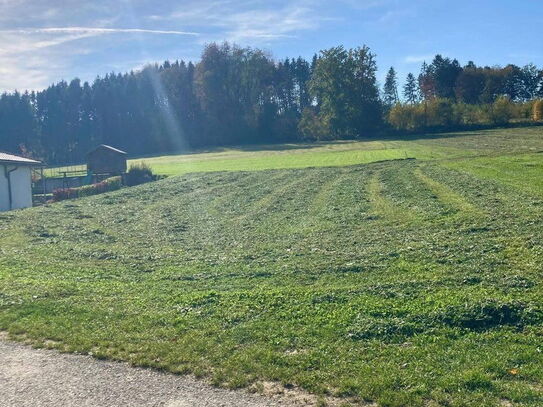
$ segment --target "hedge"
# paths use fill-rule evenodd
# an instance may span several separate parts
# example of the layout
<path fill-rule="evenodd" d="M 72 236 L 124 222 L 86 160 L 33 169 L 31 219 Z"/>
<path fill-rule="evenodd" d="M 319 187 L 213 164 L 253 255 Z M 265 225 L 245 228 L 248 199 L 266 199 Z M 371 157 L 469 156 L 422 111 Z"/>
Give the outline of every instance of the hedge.
<path fill-rule="evenodd" d="M 65 200 L 100 194 L 103 193 L 120 189 L 122 186 L 122 179 L 119 175 L 114 177 L 108 178 L 98 183 L 97 183 L 76 188 L 67 188 L 57 189 L 53 191 L 53 202 Z"/>

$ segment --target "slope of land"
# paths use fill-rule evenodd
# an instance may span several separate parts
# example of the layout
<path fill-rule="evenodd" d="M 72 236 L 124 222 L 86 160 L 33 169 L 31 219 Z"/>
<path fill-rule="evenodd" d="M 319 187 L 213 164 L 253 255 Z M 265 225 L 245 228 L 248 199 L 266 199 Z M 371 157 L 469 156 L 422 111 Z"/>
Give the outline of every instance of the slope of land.
<path fill-rule="evenodd" d="M 354 166 L 187 174 L 113 193 L 0 215 L 0 329 L 39 345 L 80 352 L 181 373 L 208 376 L 215 384 L 230 387 L 257 386 L 269 381 L 298 386 L 315 393 L 345 397 L 354 402 L 374 401 L 385 406 L 417 405 L 480 406 L 510 405 L 537 406 L 543 404 L 543 353 L 540 345 L 543 332 L 542 248 L 543 222 L 542 157 L 542 130 L 532 129 L 503 137 L 492 133 L 427 140 L 434 150 L 467 149 L 471 154 L 435 160 L 402 160 Z"/>

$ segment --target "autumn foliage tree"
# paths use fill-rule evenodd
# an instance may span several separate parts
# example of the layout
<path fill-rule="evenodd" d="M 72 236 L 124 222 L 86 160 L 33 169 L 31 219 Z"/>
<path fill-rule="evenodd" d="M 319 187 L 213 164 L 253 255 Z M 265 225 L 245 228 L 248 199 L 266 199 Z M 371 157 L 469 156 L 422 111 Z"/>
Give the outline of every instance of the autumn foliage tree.
<path fill-rule="evenodd" d="M 543 119 L 543 99 L 539 99 L 533 102 L 533 120 L 536 121 L 542 121 Z"/>

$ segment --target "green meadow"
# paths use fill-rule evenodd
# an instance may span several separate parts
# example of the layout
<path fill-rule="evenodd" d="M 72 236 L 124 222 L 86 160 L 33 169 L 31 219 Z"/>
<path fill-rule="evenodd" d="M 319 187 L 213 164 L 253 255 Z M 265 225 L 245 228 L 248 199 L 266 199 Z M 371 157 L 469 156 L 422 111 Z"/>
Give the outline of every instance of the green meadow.
<path fill-rule="evenodd" d="M 428 136 L 414 136 L 395 139 L 327 142 L 305 144 L 259 145 L 237 148 L 227 148 L 204 152 L 143 158 L 130 160 L 129 164 L 143 162 L 148 164 L 159 174 L 170 176 L 196 172 L 231 171 L 249 171 L 317 167 L 344 166 L 369 163 L 378 161 L 411 158 L 426 160 L 445 159 L 508 153 L 524 153 L 543 149 L 540 128 L 489 130 L 473 132 L 453 133 Z"/>
<path fill-rule="evenodd" d="M 164 180 L 97 196 L 0 214 L 0 328 L 13 339 L 70 352 L 79 352 L 181 374 L 194 374 L 220 386 L 261 391 L 269 381 L 320 395 L 322 406 L 342 400 L 343 405 L 419 406 L 543 406 L 543 153 L 543 126 L 384 140 L 256 147 L 142 159 L 158 173 L 171 175 Z"/>
<path fill-rule="evenodd" d="M 261 170 L 356 165 L 386 160 L 413 158 L 426 160 L 460 158 L 481 155 L 494 155 L 498 154 L 536 152 L 543 149 L 540 139 L 541 131 L 538 127 L 529 128 L 490 130 L 397 138 L 378 140 L 346 141 L 265 145 L 256 145 L 241 147 L 217 148 L 210 151 L 195 151 L 179 154 L 134 158 L 128 161 L 128 165 L 144 162 L 150 165 L 157 174 L 170 176 L 196 172 L 235 171 L 254 171 Z M 46 175 L 73 170 L 87 170 L 85 165 L 46 169 Z"/>

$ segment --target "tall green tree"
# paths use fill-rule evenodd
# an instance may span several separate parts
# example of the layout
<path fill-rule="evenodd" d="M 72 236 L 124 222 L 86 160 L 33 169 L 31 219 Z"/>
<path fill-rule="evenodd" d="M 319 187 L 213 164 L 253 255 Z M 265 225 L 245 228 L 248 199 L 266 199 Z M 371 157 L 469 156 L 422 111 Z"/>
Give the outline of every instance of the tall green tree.
<path fill-rule="evenodd" d="M 520 96 L 521 100 L 532 100 L 537 96 L 541 81 L 542 81 L 541 73 L 534 64 L 528 64 L 523 67 L 520 74 L 521 82 Z"/>
<path fill-rule="evenodd" d="M 443 58 L 440 54 L 435 56 L 430 67 L 430 71 L 435 85 L 435 97 L 442 98 L 455 99 L 455 85 L 458 77 L 462 71 L 462 68 L 456 59 Z"/>
<path fill-rule="evenodd" d="M 321 52 L 315 67 L 310 84 L 311 95 L 318 101 L 318 111 L 316 116 L 323 129 L 333 138 L 351 138 L 374 133 L 381 123 L 381 107 L 376 77 L 376 64 L 375 57 L 366 46 L 348 50 L 343 47 L 339 46 Z"/>
<path fill-rule="evenodd" d="M 435 78 L 432 65 L 431 67 L 424 61 L 422 64 L 420 72 L 418 78 L 418 83 L 421 96 L 424 100 L 428 100 L 436 97 L 436 87 Z"/>
<path fill-rule="evenodd" d="M 397 77 L 395 69 L 391 66 L 387 73 L 383 89 L 383 101 L 384 105 L 388 108 L 399 102 L 398 89 Z"/>
<path fill-rule="evenodd" d="M 417 103 L 420 99 L 420 93 L 417 81 L 415 77 L 412 73 L 408 73 L 403 89 L 403 94 L 404 98 L 407 103 L 413 104 Z"/>
<path fill-rule="evenodd" d="M 463 69 L 456 79 L 455 88 L 455 96 L 458 101 L 470 104 L 474 104 L 478 103 L 485 86 L 485 76 L 483 70 L 477 67 L 471 60 Z"/>

